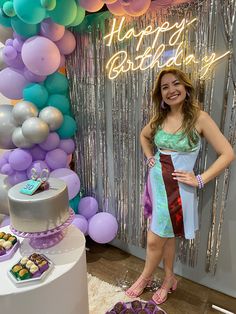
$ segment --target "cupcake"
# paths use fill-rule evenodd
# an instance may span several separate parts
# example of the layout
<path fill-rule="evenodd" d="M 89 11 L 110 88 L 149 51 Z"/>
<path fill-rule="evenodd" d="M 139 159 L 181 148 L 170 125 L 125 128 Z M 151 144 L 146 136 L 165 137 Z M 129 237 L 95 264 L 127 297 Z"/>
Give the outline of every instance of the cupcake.
<path fill-rule="evenodd" d="M 23 269 L 21 265 L 17 264 L 13 266 L 11 270 L 11 271 L 17 278 L 19 271 Z"/>
<path fill-rule="evenodd" d="M 12 235 L 8 233 L 4 235 L 3 238 L 3 239 L 7 241 L 9 238 L 9 237 L 13 236 Z"/>
<path fill-rule="evenodd" d="M 132 309 L 136 311 L 136 310 L 141 309 L 142 309 L 142 304 L 139 300 L 135 300 L 131 302 L 131 305 Z"/>
<path fill-rule="evenodd" d="M 29 260 L 27 256 L 25 256 L 20 260 L 20 264 L 23 266 L 27 265 L 26 264 Z"/>
<path fill-rule="evenodd" d="M 156 305 L 154 301 L 148 301 L 145 305 L 145 307 L 143 308 L 150 310 L 151 313 L 156 313 L 154 311 L 157 309 Z"/>
<path fill-rule="evenodd" d="M 7 254 L 6 253 L 6 251 L 4 247 L 0 246 L 0 256 Z"/>
<path fill-rule="evenodd" d="M 30 260 L 28 260 L 25 266 L 27 266 L 25 267 L 29 269 L 33 264 L 34 266 L 34 262 Z"/>
<path fill-rule="evenodd" d="M 48 269 L 49 267 L 49 263 L 45 260 L 44 260 L 40 263 L 36 265 L 38 266 L 41 273 L 42 273 Z"/>
<path fill-rule="evenodd" d="M 2 246 L 6 241 L 4 239 L 0 239 L 0 246 Z"/>
<path fill-rule="evenodd" d="M 9 240 L 12 244 L 13 245 L 17 242 L 17 238 L 15 236 L 11 236 L 8 238 L 8 242 Z"/>
<path fill-rule="evenodd" d="M 121 302 L 117 302 L 119 303 L 116 303 L 112 310 L 115 311 L 116 314 L 118 314 L 122 312 L 122 314 L 124 313 L 122 311 L 126 309 L 127 308 L 125 304 L 126 303 Z"/>
<path fill-rule="evenodd" d="M 0 232 L 0 239 L 4 237 L 5 236 L 5 232 Z"/>
<path fill-rule="evenodd" d="M 34 264 L 30 267 L 29 271 L 33 278 L 34 277 L 39 277 L 41 275 L 41 271 L 40 273 L 38 266 Z"/>
<path fill-rule="evenodd" d="M 24 268 L 20 270 L 18 274 L 18 278 L 21 280 L 29 279 L 30 278 L 30 274 L 28 270 L 25 268 Z"/>

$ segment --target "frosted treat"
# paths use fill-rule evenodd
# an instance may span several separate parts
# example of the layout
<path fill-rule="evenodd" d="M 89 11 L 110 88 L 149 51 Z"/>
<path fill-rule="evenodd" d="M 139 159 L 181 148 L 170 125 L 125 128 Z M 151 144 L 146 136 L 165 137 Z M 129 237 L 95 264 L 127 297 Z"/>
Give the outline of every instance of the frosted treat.
<path fill-rule="evenodd" d="M 7 250 L 8 250 L 12 247 L 12 243 L 9 241 L 4 241 L 6 242 L 2 244 L 3 247 Z"/>
<path fill-rule="evenodd" d="M 5 242 L 5 240 L 4 239 L 0 239 L 0 246 L 2 246 Z"/>
<path fill-rule="evenodd" d="M 113 309 L 117 314 L 121 313 L 121 312 L 127 308 L 126 306 L 127 305 L 122 302 L 117 302 L 119 303 L 116 303 Z"/>
<path fill-rule="evenodd" d="M 0 239 L 4 237 L 3 236 L 5 235 L 5 232 L 0 232 Z"/>
<path fill-rule="evenodd" d="M 155 308 L 156 310 L 156 304 L 152 301 L 148 301 L 145 305 L 144 309 L 145 307 L 145 309 L 149 309 L 151 313 L 154 312 Z"/>
<path fill-rule="evenodd" d="M 6 253 L 5 247 L 4 249 L 1 245 L 0 247 L 0 256 L 7 254 Z"/>
<path fill-rule="evenodd" d="M 139 300 L 135 300 L 131 302 L 131 306 L 133 310 L 143 309 L 142 308 L 142 304 Z"/>
<path fill-rule="evenodd" d="M 8 242 L 9 240 L 13 245 L 17 242 L 17 238 L 15 236 L 11 236 L 8 238 Z"/>
<path fill-rule="evenodd" d="M 49 263 L 45 260 L 43 261 L 42 262 L 38 264 L 39 269 L 41 273 L 45 271 L 49 268 Z"/>
<path fill-rule="evenodd" d="M 29 269 L 33 264 L 34 266 L 34 262 L 30 260 L 28 260 L 25 266 L 27 266 L 25 267 Z"/>
<path fill-rule="evenodd" d="M 17 264 L 18 265 L 13 266 L 12 271 L 15 275 L 21 270 L 23 269 L 22 266 Z"/>
<path fill-rule="evenodd" d="M 24 266 L 24 264 L 25 266 L 28 261 L 29 260 L 27 256 L 25 256 L 20 260 L 20 264 Z"/>
<path fill-rule="evenodd" d="M 3 238 L 3 239 L 7 241 L 9 238 L 9 237 L 13 236 L 12 235 L 8 233 L 4 235 Z"/>
<path fill-rule="evenodd" d="M 24 268 L 23 269 L 19 271 L 18 276 L 18 278 L 22 280 L 29 279 L 30 278 L 30 274 L 28 270 Z"/>

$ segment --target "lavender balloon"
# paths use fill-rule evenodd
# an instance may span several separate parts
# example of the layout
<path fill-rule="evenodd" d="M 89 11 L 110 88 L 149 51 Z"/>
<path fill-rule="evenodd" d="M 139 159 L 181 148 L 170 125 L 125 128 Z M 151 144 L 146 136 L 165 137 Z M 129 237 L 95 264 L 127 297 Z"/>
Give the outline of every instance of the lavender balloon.
<path fill-rule="evenodd" d="M 36 83 L 39 82 L 43 82 L 46 78 L 48 76 L 42 75 L 37 75 L 33 73 L 26 68 L 25 68 L 23 72 L 24 73 L 24 77 L 30 82 Z"/>
<path fill-rule="evenodd" d="M 69 197 L 70 200 L 74 198 L 78 193 L 80 190 L 80 180 L 77 174 L 73 171 L 67 168 L 60 168 L 62 169 L 57 169 L 51 172 L 50 177 L 58 178 L 63 180 L 67 185 Z"/>
<path fill-rule="evenodd" d="M 40 146 L 36 145 L 34 147 L 28 150 L 30 153 L 32 157 L 32 159 L 33 161 L 38 160 L 44 160 L 46 156 L 46 151 L 43 150 Z"/>
<path fill-rule="evenodd" d="M 55 149 L 51 151 L 49 151 L 46 155 L 45 160 L 51 169 L 55 169 L 62 168 L 66 167 L 67 161 L 67 155 L 63 150 L 59 149 Z"/>
<path fill-rule="evenodd" d="M 84 197 L 80 200 L 79 204 L 78 209 L 79 214 L 83 215 L 84 217 L 88 219 L 94 215 L 95 215 L 98 210 L 98 203 L 96 199 L 92 197 L 88 196 L 89 197 Z"/>
<path fill-rule="evenodd" d="M 1 173 L 5 175 L 11 175 L 15 172 L 14 171 L 10 165 L 11 164 L 7 163 L 1 167 Z"/>
<path fill-rule="evenodd" d="M 72 223 L 75 226 L 84 234 L 86 234 L 88 227 L 88 223 L 85 217 L 81 215 L 77 214 L 76 214 L 74 219 Z"/>
<path fill-rule="evenodd" d="M 63 139 L 60 141 L 59 148 L 60 148 L 68 154 L 70 154 L 74 152 L 75 148 L 75 144 L 73 139 Z"/>
<path fill-rule="evenodd" d="M 28 179 L 26 174 L 25 171 L 17 171 L 15 172 L 11 175 L 8 177 L 8 181 L 11 186 L 12 184 L 12 186 L 24 181 L 26 181 Z"/>
<path fill-rule="evenodd" d="M 32 162 L 32 157 L 30 153 L 26 150 L 18 148 L 17 148 L 10 154 L 9 159 L 9 163 L 11 167 L 15 170 L 20 171 L 24 170 L 28 168 Z"/>
<path fill-rule="evenodd" d="M 7 60 L 12 60 L 16 58 L 17 54 L 17 50 L 14 47 L 10 46 L 5 46 L 3 50 L 3 57 L 9 59 Z"/>
<path fill-rule="evenodd" d="M 60 139 L 57 133 L 56 132 L 52 132 L 51 134 L 50 132 L 47 138 L 44 142 L 40 143 L 39 145 L 42 149 L 46 151 L 50 151 L 55 149 L 59 146 L 60 140 Z"/>
<path fill-rule="evenodd" d="M 104 212 L 100 212 L 102 213 L 98 213 L 91 218 L 89 222 L 88 233 L 91 238 L 96 242 L 101 243 L 107 243 L 113 240 L 116 236 L 118 229 L 118 224 L 116 218 L 112 215 L 108 213 Z"/>

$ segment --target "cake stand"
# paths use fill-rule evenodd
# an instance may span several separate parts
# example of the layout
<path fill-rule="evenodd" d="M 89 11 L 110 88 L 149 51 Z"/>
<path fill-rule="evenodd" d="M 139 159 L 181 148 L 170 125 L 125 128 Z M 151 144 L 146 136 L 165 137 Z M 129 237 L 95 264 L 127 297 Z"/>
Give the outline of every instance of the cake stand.
<path fill-rule="evenodd" d="M 61 225 L 55 228 L 42 232 L 25 232 L 16 230 L 13 226 L 10 226 L 11 231 L 15 234 L 21 237 L 25 238 L 29 238 L 29 244 L 35 249 L 45 249 L 53 246 L 60 242 L 63 238 L 66 232 L 66 228 L 71 224 L 73 220 L 75 215 L 73 209 L 69 208 L 70 215 L 66 221 Z"/>

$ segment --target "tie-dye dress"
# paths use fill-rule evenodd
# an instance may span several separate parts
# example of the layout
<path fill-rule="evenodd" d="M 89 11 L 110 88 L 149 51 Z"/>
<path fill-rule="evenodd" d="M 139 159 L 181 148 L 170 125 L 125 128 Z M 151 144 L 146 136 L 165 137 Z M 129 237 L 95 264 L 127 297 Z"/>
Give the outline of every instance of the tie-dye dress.
<path fill-rule="evenodd" d="M 174 134 L 168 133 L 159 128 L 155 135 L 154 140 L 157 150 L 155 157 L 156 162 L 149 172 L 144 193 L 144 212 L 145 216 L 151 216 L 150 226 L 150 230 L 161 237 L 184 237 L 187 239 L 193 239 L 195 236 L 195 232 L 198 228 L 198 222 L 197 201 L 196 188 L 179 182 L 173 179 L 172 173 L 176 170 L 180 170 L 192 172 L 198 155 L 201 143 L 200 137 L 196 132 L 197 140 L 197 144 L 190 146 L 187 136 L 180 132 Z M 162 151 L 164 150 L 173 150 L 171 151 Z"/>

